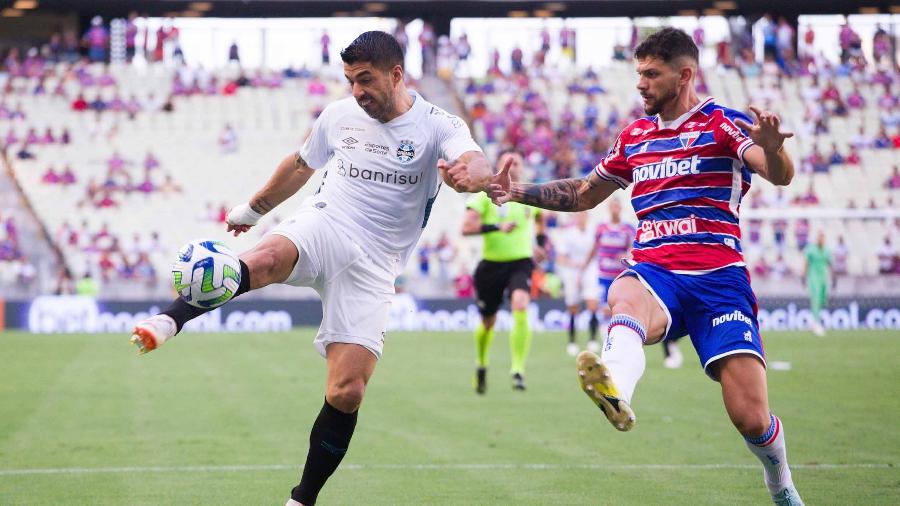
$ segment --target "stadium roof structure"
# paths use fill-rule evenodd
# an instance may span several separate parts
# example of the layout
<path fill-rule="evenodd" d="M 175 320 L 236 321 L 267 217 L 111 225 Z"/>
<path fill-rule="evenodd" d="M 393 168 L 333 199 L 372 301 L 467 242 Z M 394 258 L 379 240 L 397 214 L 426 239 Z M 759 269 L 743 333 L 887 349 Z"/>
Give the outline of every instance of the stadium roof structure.
<path fill-rule="evenodd" d="M 548 1 L 496 0 L 442 0 L 438 1 L 406 0 L 355 1 L 333 0 L 211 0 L 200 1 L 179 0 L 0 0 L 0 9 L 11 8 L 54 12 L 64 14 L 76 14 L 80 17 L 100 15 L 106 18 L 123 17 L 132 11 L 152 16 L 171 17 L 295 17 L 374 16 L 405 18 L 502 17 L 627 17 L 691 15 L 759 15 L 766 12 L 793 18 L 801 14 L 825 14 L 884 13 L 900 11 L 895 0 L 848 1 L 844 0 L 677 0 L 570 0 Z"/>

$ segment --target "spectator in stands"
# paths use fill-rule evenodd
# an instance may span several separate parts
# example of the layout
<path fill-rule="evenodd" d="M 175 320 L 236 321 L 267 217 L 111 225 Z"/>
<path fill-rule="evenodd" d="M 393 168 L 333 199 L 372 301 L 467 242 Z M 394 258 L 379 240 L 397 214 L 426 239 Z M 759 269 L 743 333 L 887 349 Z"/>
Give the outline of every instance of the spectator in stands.
<path fill-rule="evenodd" d="M 876 149 L 889 149 L 892 147 L 892 143 L 891 139 L 887 133 L 886 128 L 882 125 L 879 130 L 872 142 L 872 147 Z"/>
<path fill-rule="evenodd" d="M 29 150 L 29 145 L 23 141 L 20 148 L 16 153 L 16 157 L 21 160 L 33 159 L 35 156 L 33 151 Z"/>
<path fill-rule="evenodd" d="M 818 173 L 827 173 L 829 169 L 828 159 L 827 161 L 819 149 L 818 145 L 814 145 L 808 156 L 801 161 L 801 171 L 807 173 L 811 172 Z"/>
<path fill-rule="evenodd" d="M 454 280 L 454 290 L 457 298 L 464 299 L 470 299 L 474 298 L 474 278 L 465 268 L 459 270 L 459 275 Z"/>
<path fill-rule="evenodd" d="M 135 21 L 137 17 L 137 13 L 133 11 L 130 12 L 126 21 L 125 22 L 125 37 L 126 61 L 131 63 L 136 53 L 136 40 L 138 29 Z"/>
<path fill-rule="evenodd" d="M 860 165 L 861 161 L 861 157 L 857 147 L 851 145 L 850 151 L 846 158 L 845 163 L 849 165 Z"/>
<path fill-rule="evenodd" d="M 170 174 L 166 174 L 163 183 L 159 185 L 159 191 L 166 194 L 173 193 L 183 193 L 182 187 L 175 182 Z"/>
<path fill-rule="evenodd" d="M 69 295 L 75 293 L 73 277 L 70 270 L 64 265 L 60 265 L 57 275 L 57 280 L 56 287 L 54 291 L 54 295 Z"/>
<path fill-rule="evenodd" d="M 321 60 L 322 66 L 327 66 L 330 61 L 330 42 L 331 40 L 328 34 L 327 30 L 323 30 L 320 40 L 321 56 Z"/>
<path fill-rule="evenodd" d="M 62 132 L 60 136 L 60 144 L 63 145 L 69 145 L 71 141 L 71 136 L 68 127 L 64 127 Z"/>
<path fill-rule="evenodd" d="M 800 218 L 795 223 L 794 229 L 795 239 L 797 246 L 800 251 L 803 251 L 809 243 L 810 229 L 810 224 L 808 218 Z"/>
<path fill-rule="evenodd" d="M 238 149 L 238 137 L 236 132 L 230 123 L 226 123 L 222 131 L 219 136 L 218 141 L 221 153 L 226 154 L 235 153 Z"/>
<path fill-rule="evenodd" d="M 832 149 L 831 153 L 828 158 L 828 163 L 831 165 L 842 165 L 845 161 L 845 157 L 839 152 L 838 148 L 837 143 L 833 142 L 832 145 Z"/>
<path fill-rule="evenodd" d="M 885 236 L 882 244 L 876 252 L 878 263 L 879 274 L 895 274 L 899 272 L 898 269 L 900 262 L 898 262 L 898 253 L 896 247 L 893 245 L 889 236 Z"/>
<path fill-rule="evenodd" d="M 100 199 L 94 202 L 95 207 L 101 209 L 105 208 L 118 207 L 119 203 L 112 197 L 112 192 L 109 190 L 102 190 L 100 194 Z"/>
<path fill-rule="evenodd" d="M 430 272 L 430 257 L 431 247 L 423 240 L 417 250 L 417 254 L 420 276 L 424 277 L 428 277 Z"/>
<path fill-rule="evenodd" d="M 71 109 L 74 111 L 81 112 L 89 110 L 89 105 L 84 96 L 83 93 L 79 92 L 75 100 L 71 104 Z"/>
<path fill-rule="evenodd" d="M 872 146 L 872 138 L 866 134 L 865 126 L 860 124 L 857 135 L 852 138 L 850 142 L 851 147 L 858 149 L 866 149 Z"/>
<path fill-rule="evenodd" d="M 60 180 L 59 182 L 64 185 L 70 185 L 74 184 L 77 180 L 76 176 L 70 164 L 66 164 L 62 172 L 59 176 Z"/>
<path fill-rule="evenodd" d="M 776 247 L 779 251 L 783 250 L 785 245 L 786 233 L 788 225 L 787 221 L 783 219 L 777 219 L 772 221 L 773 235 L 773 240 Z"/>
<path fill-rule="evenodd" d="M 143 166 L 146 172 L 149 172 L 161 166 L 159 161 L 152 152 L 148 150 L 143 162 Z"/>
<path fill-rule="evenodd" d="M 835 277 L 849 274 L 848 273 L 848 264 L 849 250 L 843 236 L 839 236 L 836 244 L 832 251 L 832 270 Z"/>
<path fill-rule="evenodd" d="M 854 88 L 848 96 L 847 99 L 847 104 L 850 109 L 863 109 L 866 103 L 865 98 L 862 94 L 857 85 L 854 84 Z"/>
<path fill-rule="evenodd" d="M 85 33 L 82 42 L 88 49 L 88 56 L 91 62 L 102 62 L 106 61 L 107 55 L 107 50 L 109 43 L 109 32 L 103 25 L 103 19 L 99 16 L 94 16 L 91 21 L 91 27 Z"/>
<path fill-rule="evenodd" d="M 894 164 L 891 175 L 885 183 L 885 188 L 894 190 L 900 189 L 900 167 Z"/>
<path fill-rule="evenodd" d="M 770 272 L 770 276 L 774 279 L 783 279 L 791 276 L 791 271 L 787 263 L 784 258 L 783 254 L 779 253 L 775 261 L 771 265 Z"/>
<path fill-rule="evenodd" d="M 60 177 L 55 171 L 52 165 L 47 168 L 47 169 L 41 177 L 41 182 L 48 184 L 56 184 L 60 182 Z"/>

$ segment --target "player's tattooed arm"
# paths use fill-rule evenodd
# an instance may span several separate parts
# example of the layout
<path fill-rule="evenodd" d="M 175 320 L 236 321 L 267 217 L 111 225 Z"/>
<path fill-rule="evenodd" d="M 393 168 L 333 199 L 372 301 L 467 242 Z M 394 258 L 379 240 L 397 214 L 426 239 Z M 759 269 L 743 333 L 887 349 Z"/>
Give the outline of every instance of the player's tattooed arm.
<path fill-rule="evenodd" d="M 251 200 L 250 204 L 250 208 L 254 211 L 260 214 L 265 214 L 272 210 L 275 206 L 266 197 L 257 195 Z"/>
<path fill-rule="evenodd" d="M 315 171 L 309 166 L 299 153 L 292 153 L 284 158 L 278 166 L 273 174 L 263 187 L 251 199 L 249 204 L 251 209 L 260 214 L 265 214 L 293 195 L 303 187 Z"/>
<path fill-rule="evenodd" d="M 619 188 L 616 184 L 600 178 L 593 172 L 583 178 L 577 178 L 556 180 L 541 184 L 514 183 L 510 185 L 510 192 L 511 200 L 550 210 L 575 212 L 593 208 Z"/>

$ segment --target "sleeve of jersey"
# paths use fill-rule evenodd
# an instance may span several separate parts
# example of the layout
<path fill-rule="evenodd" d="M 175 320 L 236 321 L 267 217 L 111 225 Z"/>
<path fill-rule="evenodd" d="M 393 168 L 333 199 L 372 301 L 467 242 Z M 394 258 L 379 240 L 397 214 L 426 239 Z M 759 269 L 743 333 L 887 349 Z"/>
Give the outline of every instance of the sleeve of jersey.
<path fill-rule="evenodd" d="M 748 137 L 746 133 L 733 122 L 734 119 L 740 119 L 752 125 L 753 121 L 747 116 L 734 110 L 731 116 L 723 116 L 719 129 L 721 141 L 727 146 L 729 153 L 733 154 L 735 157 L 745 163 L 744 154 L 748 148 L 754 145 L 754 142 Z"/>
<path fill-rule="evenodd" d="M 440 140 L 440 149 L 443 155 L 446 160 L 454 160 L 460 157 L 464 153 L 470 151 L 482 152 L 481 147 L 475 142 L 467 125 L 462 119 L 454 116 L 435 116 L 437 134 Z"/>
<path fill-rule="evenodd" d="M 328 134 L 328 118 L 330 108 L 326 108 L 315 121 L 309 135 L 304 143 L 301 147 L 298 153 L 310 168 L 319 169 L 326 165 L 332 155 L 332 151 L 329 145 Z"/>
<path fill-rule="evenodd" d="M 622 134 L 620 133 L 616 140 L 612 150 L 601 160 L 594 170 L 598 177 L 605 180 L 613 182 L 623 189 L 627 188 L 631 183 L 632 174 L 622 151 Z"/>

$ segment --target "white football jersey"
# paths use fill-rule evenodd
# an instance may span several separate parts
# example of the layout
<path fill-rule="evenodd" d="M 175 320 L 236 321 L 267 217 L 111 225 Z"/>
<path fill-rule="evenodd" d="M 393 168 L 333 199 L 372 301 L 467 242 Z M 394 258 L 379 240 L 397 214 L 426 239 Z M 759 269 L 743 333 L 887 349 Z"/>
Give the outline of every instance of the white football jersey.
<path fill-rule="evenodd" d="M 351 96 L 331 104 L 320 114 L 299 153 L 311 168 L 326 170 L 320 188 L 305 204 L 317 207 L 340 225 L 344 232 L 364 247 L 373 249 L 372 258 L 399 274 L 413 250 L 427 221 L 442 181 L 436 166 L 438 159 L 453 160 L 468 151 L 480 151 L 464 121 L 427 102 L 419 95 L 411 92 L 414 102 L 410 110 L 384 124 L 368 116 Z"/>
<path fill-rule="evenodd" d="M 595 238 L 589 226 L 584 231 L 573 225 L 566 228 L 561 235 L 557 249 L 558 254 L 566 255 L 570 261 L 579 263 L 579 264 L 587 261 L 593 249 L 595 241 Z"/>

